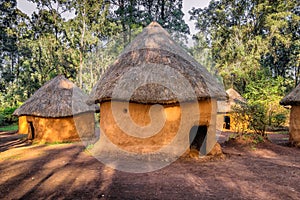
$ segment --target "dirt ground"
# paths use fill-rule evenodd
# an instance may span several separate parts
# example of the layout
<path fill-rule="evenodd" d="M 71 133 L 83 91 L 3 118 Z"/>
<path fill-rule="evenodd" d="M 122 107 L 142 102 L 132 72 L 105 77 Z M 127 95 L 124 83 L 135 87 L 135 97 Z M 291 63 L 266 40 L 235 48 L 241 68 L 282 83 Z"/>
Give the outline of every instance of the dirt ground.
<path fill-rule="evenodd" d="M 72 144 L 40 145 L 30 145 L 25 142 L 22 135 L 2 132 L 0 136 L 0 199 L 300 199 L 300 149 L 279 145 L 269 142 L 252 145 L 247 145 L 237 142 L 223 143 L 231 133 L 224 133 L 219 137 L 226 158 L 207 161 L 185 158 L 181 158 L 167 167 L 153 172 L 137 174 L 118 171 L 106 166 L 90 155 L 80 143 Z M 287 140 L 287 135 L 269 134 L 270 140 L 282 144 Z"/>

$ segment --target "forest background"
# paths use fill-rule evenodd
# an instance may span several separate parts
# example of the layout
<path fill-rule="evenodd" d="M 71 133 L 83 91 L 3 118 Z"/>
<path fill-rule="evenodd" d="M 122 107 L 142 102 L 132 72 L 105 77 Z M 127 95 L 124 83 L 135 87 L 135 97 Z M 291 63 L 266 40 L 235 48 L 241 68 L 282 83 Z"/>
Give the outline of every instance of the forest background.
<path fill-rule="evenodd" d="M 17 120 L 10 114 L 47 81 L 59 74 L 63 74 L 81 88 L 88 93 L 107 68 L 116 58 L 127 44 L 146 26 L 152 21 L 156 21 L 169 31 L 174 39 L 200 63 L 204 66 L 224 85 L 225 89 L 234 88 L 247 99 L 248 105 L 236 110 L 251 116 L 252 124 L 264 129 L 268 126 L 284 126 L 288 117 L 288 110 L 279 105 L 280 99 L 300 83 L 300 3 L 296 0 L 227 0 L 211 1 L 207 7 L 201 8 L 196 6 L 189 11 L 196 30 L 193 36 L 193 44 L 187 45 L 187 40 L 190 33 L 189 27 L 184 19 L 183 6 L 183 0 L 29 0 L 37 6 L 35 11 L 30 16 L 18 9 L 16 0 L 0 0 L 0 9 L 0 126 L 13 123 Z M 72 17 L 64 18 L 64 13 L 71 13 Z"/>

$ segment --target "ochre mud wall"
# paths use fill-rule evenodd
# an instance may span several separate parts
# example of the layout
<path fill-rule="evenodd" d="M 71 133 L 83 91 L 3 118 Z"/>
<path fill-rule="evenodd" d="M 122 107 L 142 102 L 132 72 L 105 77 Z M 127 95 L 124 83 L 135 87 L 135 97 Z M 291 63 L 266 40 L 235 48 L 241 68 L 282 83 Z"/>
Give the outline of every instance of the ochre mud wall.
<path fill-rule="evenodd" d="M 222 114 L 217 114 L 217 129 L 220 130 L 227 131 L 242 132 L 246 130 L 249 130 L 249 120 L 240 121 L 236 121 L 235 119 L 236 117 L 234 116 L 238 114 L 231 112 L 230 113 Z M 226 116 L 230 118 L 230 128 L 229 130 L 225 128 L 225 124 L 224 117 Z"/>
<path fill-rule="evenodd" d="M 289 130 L 290 142 L 291 142 L 297 146 L 299 146 L 300 148 L 300 117 L 299 119 L 300 113 L 300 106 L 292 106 L 290 116 L 290 125 Z"/>
<path fill-rule="evenodd" d="M 216 101 L 206 100 L 193 104 L 189 103 L 181 104 L 185 108 L 181 109 L 179 105 L 154 105 L 154 106 L 143 104 L 131 103 L 127 106 L 129 104 L 122 102 L 105 102 L 100 105 L 100 119 L 101 137 L 105 135 L 114 145 L 126 151 L 142 153 L 147 153 L 156 151 L 164 146 L 169 144 L 173 141 L 175 137 L 180 137 L 181 143 L 176 143 L 176 145 L 184 145 L 188 146 L 189 142 L 189 131 L 194 126 L 208 126 L 208 130 L 207 139 L 210 141 L 216 141 L 215 121 L 216 117 Z M 194 109 L 199 109 L 198 116 Z M 178 136 L 178 132 L 183 135 Z M 185 123 L 180 124 L 181 121 Z M 210 148 L 209 144 L 207 148 Z"/>
<path fill-rule="evenodd" d="M 27 116 L 27 123 L 32 123 L 34 130 L 33 137 L 34 141 L 41 142 L 57 142 L 74 141 L 78 141 L 82 138 L 89 138 L 94 136 L 94 128 L 95 122 L 94 113 L 82 113 L 84 114 L 77 115 L 73 117 L 57 118 L 45 118 L 41 117 Z M 32 137 L 31 133 L 29 133 L 28 138 Z"/>
<path fill-rule="evenodd" d="M 26 116 L 20 116 L 18 119 L 18 133 L 21 134 L 27 134 L 28 132 L 28 125 L 27 121 Z"/>

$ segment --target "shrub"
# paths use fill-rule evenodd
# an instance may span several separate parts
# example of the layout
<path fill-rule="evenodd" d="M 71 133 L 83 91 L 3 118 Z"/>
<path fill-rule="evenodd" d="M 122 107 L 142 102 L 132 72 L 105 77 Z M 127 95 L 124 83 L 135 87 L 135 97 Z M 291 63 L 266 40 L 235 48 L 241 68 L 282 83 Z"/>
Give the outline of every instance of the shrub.
<path fill-rule="evenodd" d="M 5 108 L 0 108 L 0 125 L 3 126 L 13 124 L 17 122 L 18 120 L 18 118 L 17 117 L 12 115 L 13 113 L 16 109 L 16 107 L 7 107 Z"/>
<path fill-rule="evenodd" d="M 234 131 L 241 133 L 242 135 L 245 134 L 248 129 L 252 130 L 257 134 L 262 135 L 260 136 L 265 136 L 265 132 L 267 124 L 267 114 L 266 110 L 264 106 L 258 103 L 254 103 L 250 104 L 243 104 L 237 105 L 232 108 L 233 112 L 232 116 L 234 125 L 237 129 Z"/>
<path fill-rule="evenodd" d="M 281 127 L 285 124 L 286 120 L 287 119 L 286 114 L 280 113 L 278 114 L 277 114 L 274 116 L 273 116 L 271 120 L 272 126 L 277 127 Z"/>

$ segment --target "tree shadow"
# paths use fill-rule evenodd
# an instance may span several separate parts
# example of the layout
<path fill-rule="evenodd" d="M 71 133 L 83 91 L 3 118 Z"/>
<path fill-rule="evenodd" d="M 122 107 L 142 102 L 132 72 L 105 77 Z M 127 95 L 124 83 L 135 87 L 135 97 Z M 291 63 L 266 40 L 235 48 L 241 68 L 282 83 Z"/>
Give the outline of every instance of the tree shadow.
<path fill-rule="evenodd" d="M 12 148 L 23 147 L 31 145 L 31 142 L 27 140 L 27 135 L 25 134 L 17 134 L 17 132 L 16 131 L 12 131 L 10 132 L 0 132 L 0 152 L 4 152 L 5 151 Z"/>
<path fill-rule="evenodd" d="M 300 187 L 296 184 L 300 177 L 299 159 L 291 154 L 290 148 L 275 149 L 269 158 L 245 152 L 241 156 L 237 154 L 230 155 L 226 160 L 209 162 L 202 162 L 194 160 L 179 160 L 162 169 L 146 173 L 128 173 L 109 168 L 88 153 L 83 145 L 79 143 L 72 144 L 46 145 L 35 145 L 25 149 L 3 152 L 13 157 L 0 161 L 0 199 L 38 199 L 42 198 L 55 199 L 61 198 L 68 199 L 189 199 L 261 199 L 281 199 L 285 197 L 294 198 L 299 196 Z M 273 149 L 267 148 L 268 152 Z"/>

